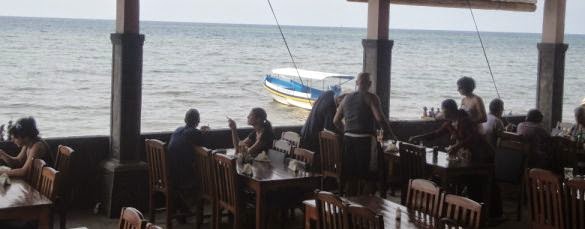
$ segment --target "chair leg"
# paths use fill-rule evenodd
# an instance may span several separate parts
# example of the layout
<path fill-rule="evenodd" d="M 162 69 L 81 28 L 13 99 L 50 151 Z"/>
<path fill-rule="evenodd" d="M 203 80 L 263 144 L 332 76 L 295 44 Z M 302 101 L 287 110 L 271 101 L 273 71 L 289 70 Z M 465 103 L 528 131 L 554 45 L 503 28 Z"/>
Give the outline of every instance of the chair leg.
<path fill-rule="evenodd" d="M 172 217 L 174 213 L 173 198 L 171 195 L 172 194 L 167 193 L 166 196 L 166 228 L 168 229 L 172 229 Z"/>
<path fill-rule="evenodd" d="M 60 221 L 59 226 L 60 224 L 60 229 L 66 229 L 66 218 L 67 212 L 65 208 L 63 206 L 63 209 L 61 209 L 59 214 L 60 216 Z"/>
<path fill-rule="evenodd" d="M 214 222 L 212 224 L 212 228 L 215 229 L 219 229 L 222 219 L 222 213 L 221 208 L 217 206 L 218 205 L 214 203 L 213 212 L 214 210 Z"/>
<path fill-rule="evenodd" d="M 204 207 L 205 201 L 202 199 L 201 199 L 198 204 L 197 209 L 197 217 L 196 228 L 199 229 L 203 223 L 204 217 Z"/>
<path fill-rule="evenodd" d="M 521 221 L 522 215 L 522 207 L 524 200 L 524 190 L 525 192 L 524 182 L 522 182 L 520 187 L 520 191 L 518 196 L 517 209 L 517 221 Z"/>
<path fill-rule="evenodd" d="M 241 213 L 237 211 L 233 214 L 233 227 L 234 229 L 238 229 L 241 228 Z"/>
<path fill-rule="evenodd" d="M 154 224 L 155 224 L 155 208 L 154 197 L 154 193 L 152 192 L 150 192 L 149 197 L 149 214 L 150 222 Z"/>
<path fill-rule="evenodd" d="M 305 211 L 304 218 L 304 229 L 311 229 L 311 220 L 307 211 Z"/>

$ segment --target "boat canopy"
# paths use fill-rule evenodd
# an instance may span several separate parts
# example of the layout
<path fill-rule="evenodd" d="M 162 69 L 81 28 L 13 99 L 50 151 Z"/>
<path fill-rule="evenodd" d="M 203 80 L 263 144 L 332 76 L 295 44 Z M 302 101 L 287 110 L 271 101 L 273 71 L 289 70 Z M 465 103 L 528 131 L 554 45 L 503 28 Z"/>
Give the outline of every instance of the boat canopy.
<path fill-rule="evenodd" d="M 354 76 L 346 75 L 335 73 L 331 73 L 314 71 L 298 69 L 298 73 L 297 74 L 297 69 L 293 68 L 281 68 L 277 69 L 273 69 L 271 74 L 293 77 L 299 77 L 299 73 L 301 78 L 317 80 L 323 80 L 329 78 L 335 78 L 342 79 L 351 80 L 355 77 Z"/>

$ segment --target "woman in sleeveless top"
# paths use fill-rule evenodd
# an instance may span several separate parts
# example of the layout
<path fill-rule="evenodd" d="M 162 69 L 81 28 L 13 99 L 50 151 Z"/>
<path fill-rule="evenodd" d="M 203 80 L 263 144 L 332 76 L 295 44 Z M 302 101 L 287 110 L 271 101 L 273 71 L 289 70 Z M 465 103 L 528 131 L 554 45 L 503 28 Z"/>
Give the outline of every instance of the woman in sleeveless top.
<path fill-rule="evenodd" d="M 458 91 L 463 97 L 461 101 L 461 106 L 460 108 L 467 112 L 472 122 L 476 124 L 479 131 L 481 133 L 483 132 L 483 128 L 482 123 L 487 122 L 487 117 L 485 108 L 484 103 L 481 97 L 473 93 L 476 86 L 474 79 L 470 77 L 462 77 L 457 81 Z"/>
<path fill-rule="evenodd" d="M 9 131 L 9 135 L 11 136 L 12 140 L 21 150 L 19 154 L 15 157 L 12 157 L 0 149 L 0 159 L 12 169 L 1 173 L 5 173 L 11 177 L 25 177 L 32 167 L 34 159 L 43 159 L 47 164 L 51 164 L 53 160 L 50 160 L 49 149 L 48 145 L 38 136 L 39 132 L 36 126 L 36 121 L 31 117 L 19 119 L 16 123 Z"/>

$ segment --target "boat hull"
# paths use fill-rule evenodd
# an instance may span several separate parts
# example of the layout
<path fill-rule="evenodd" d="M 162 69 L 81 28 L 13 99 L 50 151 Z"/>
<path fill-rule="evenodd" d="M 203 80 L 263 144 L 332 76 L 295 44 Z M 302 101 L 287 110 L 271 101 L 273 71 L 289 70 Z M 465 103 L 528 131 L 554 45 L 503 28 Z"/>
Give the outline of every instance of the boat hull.
<path fill-rule="evenodd" d="M 264 83 L 264 88 L 270 93 L 274 100 L 280 103 L 287 105 L 294 106 L 309 110 L 312 109 L 312 106 L 315 101 L 306 97 L 310 97 L 310 94 L 306 93 L 302 93 L 289 90 L 279 87 L 276 85 L 266 81 Z"/>

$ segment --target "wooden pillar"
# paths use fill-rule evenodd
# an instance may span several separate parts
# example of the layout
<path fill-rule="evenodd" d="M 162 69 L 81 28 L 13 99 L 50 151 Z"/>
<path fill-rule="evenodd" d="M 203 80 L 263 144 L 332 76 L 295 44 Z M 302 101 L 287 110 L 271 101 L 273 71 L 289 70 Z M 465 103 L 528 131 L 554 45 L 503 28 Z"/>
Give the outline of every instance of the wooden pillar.
<path fill-rule="evenodd" d="M 362 44 L 364 48 L 363 71 L 370 73 L 372 84 L 371 91 L 379 96 L 381 103 L 383 112 L 387 118 L 389 115 L 390 84 L 391 56 L 393 41 L 388 39 L 389 31 L 389 0 L 368 0 L 368 15 L 367 38 L 362 40 Z"/>
<path fill-rule="evenodd" d="M 562 120 L 563 98 L 564 77 L 565 55 L 568 45 L 564 43 L 564 28 L 565 18 L 566 0 L 545 0 L 544 11 L 542 41 L 538 45 L 539 54 L 538 69 L 537 108 L 541 110 L 544 116 L 543 125 L 549 130 L 556 125 L 557 122 Z"/>
<path fill-rule="evenodd" d="M 142 81 L 142 58 L 144 35 L 139 33 L 139 0 L 117 0 L 116 33 L 111 34 L 111 41 L 113 45 L 112 62 L 110 143 L 110 158 L 103 164 L 104 172 L 103 180 L 104 184 L 104 205 L 107 216 L 114 218 L 119 216 L 120 209 L 125 206 L 132 206 L 144 211 L 146 207 L 148 189 L 146 164 L 140 160 L 143 142 L 140 135 Z"/>

